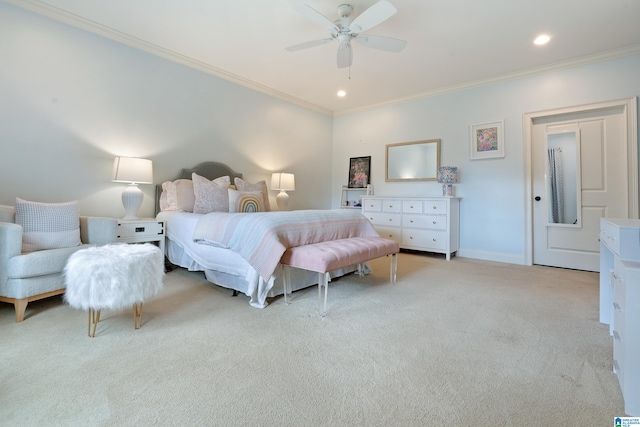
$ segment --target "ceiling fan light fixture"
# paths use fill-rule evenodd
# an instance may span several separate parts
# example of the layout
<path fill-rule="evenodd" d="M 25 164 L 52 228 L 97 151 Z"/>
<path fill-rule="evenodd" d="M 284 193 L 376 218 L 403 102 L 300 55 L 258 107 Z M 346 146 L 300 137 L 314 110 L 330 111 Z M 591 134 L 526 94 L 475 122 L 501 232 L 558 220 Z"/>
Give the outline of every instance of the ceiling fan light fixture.
<path fill-rule="evenodd" d="M 343 97 L 346 96 L 346 91 L 342 90 L 340 90 L 337 92 L 337 96 L 339 97 Z"/>
<path fill-rule="evenodd" d="M 384 36 L 361 35 L 366 31 L 387 20 L 398 11 L 388 0 L 379 0 L 355 18 L 351 18 L 353 7 L 348 4 L 341 4 L 338 8 L 339 18 L 333 21 L 306 4 L 299 4 L 293 8 L 313 22 L 329 30 L 330 38 L 315 40 L 287 47 L 285 49 L 292 52 L 320 45 L 334 40 L 338 42 L 337 63 L 338 68 L 351 67 L 353 59 L 351 39 L 369 48 L 398 53 L 404 49 L 406 41 Z"/>

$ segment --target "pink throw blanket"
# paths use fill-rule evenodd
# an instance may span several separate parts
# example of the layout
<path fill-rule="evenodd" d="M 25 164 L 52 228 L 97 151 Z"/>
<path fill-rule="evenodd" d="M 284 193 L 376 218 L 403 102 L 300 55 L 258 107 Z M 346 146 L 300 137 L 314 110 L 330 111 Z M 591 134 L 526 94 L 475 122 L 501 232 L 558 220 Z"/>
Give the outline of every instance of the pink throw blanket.
<path fill-rule="evenodd" d="M 352 237 L 375 237 L 379 236 L 369 221 L 357 210 L 301 210 L 288 212 L 243 213 L 210 213 L 203 216 L 196 226 L 193 238 L 195 242 L 228 248 L 238 252 L 260 275 L 266 282 L 272 276 L 283 254 L 288 248 L 330 240 L 334 240 Z"/>

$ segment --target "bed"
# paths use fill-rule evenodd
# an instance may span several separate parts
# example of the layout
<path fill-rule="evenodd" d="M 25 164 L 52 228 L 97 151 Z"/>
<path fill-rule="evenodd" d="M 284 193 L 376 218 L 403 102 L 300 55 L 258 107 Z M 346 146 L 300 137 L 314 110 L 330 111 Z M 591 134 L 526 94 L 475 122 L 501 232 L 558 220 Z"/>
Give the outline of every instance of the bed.
<path fill-rule="evenodd" d="M 280 256 L 289 247 L 348 237 L 378 235 L 369 222 L 356 210 L 316 210 L 285 212 L 220 212 L 205 213 L 207 209 L 199 209 L 200 213 L 189 212 L 191 206 L 198 212 L 198 200 L 192 201 L 188 188 L 200 186 L 206 180 L 206 185 L 215 185 L 216 181 L 230 183 L 229 198 L 229 210 L 233 210 L 234 194 L 251 195 L 266 194 L 266 186 L 264 182 L 252 184 L 244 182 L 241 175 L 226 165 L 218 162 L 204 162 L 193 168 L 182 169 L 177 177 L 156 187 L 156 205 L 157 219 L 166 222 L 166 257 L 172 264 L 193 271 L 203 271 L 208 282 L 249 296 L 249 305 L 261 309 L 268 305 L 267 299 L 283 294 L 283 280 L 279 260 Z M 318 274 L 293 268 L 290 272 L 293 291 L 317 284 Z M 256 197 L 257 202 L 246 206 L 269 210 L 268 194 L 263 197 Z M 354 265 L 331 273 L 332 278 L 356 271 Z M 259 206 L 261 198 L 264 205 Z"/>

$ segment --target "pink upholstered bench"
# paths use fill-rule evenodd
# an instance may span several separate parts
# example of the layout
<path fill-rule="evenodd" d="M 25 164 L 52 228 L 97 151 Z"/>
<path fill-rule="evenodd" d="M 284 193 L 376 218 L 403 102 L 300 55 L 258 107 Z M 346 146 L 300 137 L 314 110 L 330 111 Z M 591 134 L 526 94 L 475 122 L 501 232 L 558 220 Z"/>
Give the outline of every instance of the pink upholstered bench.
<path fill-rule="evenodd" d="M 323 242 L 290 248 L 282 255 L 281 262 L 284 272 L 283 276 L 285 301 L 288 304 L 291 290 L 289 272 L 287 267 L 294 267 L 310 271 L 318 272 L 318 290 L 322 316 L 326 311 L 326 307 L 329 277 L 329 272 L 352 265 L 358 264 L 358 272 L 362 277 L 363 273 L 362 263 L 385 256 L 391 255 L 390 264 L 390 282 L 395 285 L 397 272 L 397 255 L 399 251 L 399 244 L 395 241 L 379 237 L 355 237 Z M 324 287 L 324 303 L 322 306 L 322 287 Z"/>

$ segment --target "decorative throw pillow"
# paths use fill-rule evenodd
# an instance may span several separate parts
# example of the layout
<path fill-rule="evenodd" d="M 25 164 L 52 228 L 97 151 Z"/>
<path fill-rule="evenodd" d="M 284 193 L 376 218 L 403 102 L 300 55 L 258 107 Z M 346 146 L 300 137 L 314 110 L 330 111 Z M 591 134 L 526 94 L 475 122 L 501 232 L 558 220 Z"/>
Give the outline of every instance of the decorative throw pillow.
<path fill-rule="evenodd" d="M 211 181 L 193 172 L 192 176 L 195 199 L 193 210 L 194 213 L 203 214 L 211 212 L 229 212 L 229 199 L 227 190 L 231 181 L 228 176 L 218 178 Z"/>
<path fill-rule="evenodd" d="M 245 213 L 260 212 L 264 212 L 264 207 L 263 203 L 262 192 L 260 191 L 243 192 L 231 189 L 228 189 L 229 201 L 229 212 L 240 212 Z"/>
<path fill-rule="evenodd" d="M 175 189 L 175 195 L 177 207 L 177 210 L 187 212 L 193 212 L 195 202 L 195 198 L 194 187 L 192 180 L 186 179 L 178 179 L 174 181 Z"/>
<path fill-rule="evenodd" d="M 175 211 L 179 210 L 178 205 L 176 185 L 175 181 L 167 181 L 162 184 L 162 191 L 159 202 L 160 210 L 163 211 Z"/>
<path fill-rule="evenodd" d="M 263 200 L 264 211 L 267 212 L 271 211 L 270 206 L 269 199 L 269 195 L 266 183 L 264 180 L 253 184 L 248 183 L 240 178 L 236 177 L 234 181 L 237 188 L 240 192 L 261 191 Z"/>
<path fill-rule="evenodd" d="M 79 224 L 78 202 L 74 201 L 63 203 L 44 203 L 27 201 L 16 197 L 15 209 L 16 213 L 16 223 L 23 227 L 22 252 L 31 252 L 40 250 L 79 246 L 81 244 Z"/>

